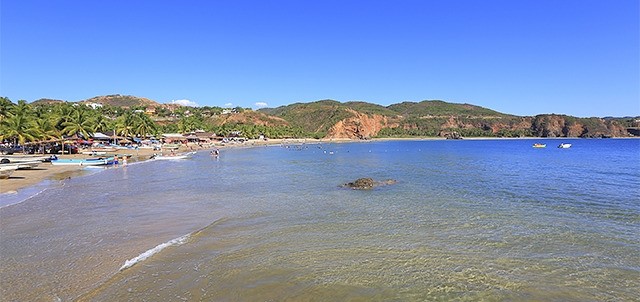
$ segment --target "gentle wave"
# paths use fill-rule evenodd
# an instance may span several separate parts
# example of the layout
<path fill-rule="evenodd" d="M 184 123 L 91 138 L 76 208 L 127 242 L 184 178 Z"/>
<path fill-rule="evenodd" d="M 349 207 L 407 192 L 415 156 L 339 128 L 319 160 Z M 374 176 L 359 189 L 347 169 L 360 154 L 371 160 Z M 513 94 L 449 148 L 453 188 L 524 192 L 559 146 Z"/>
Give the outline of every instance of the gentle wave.
<path fill-rule="evenodd" d="M 129 260 L 125 261 L 125 264 L 118 270 L 122 271 L 126 269 L 131 267 L 136 264 L 143 261 L 157 253 L 170 246 L 179 245 L 185 244 L 191 235 L 192 234 L 188 234 L 171 240 L 161 244 L 151 249 L 146 251 L 138 256 Z"/>
<path fill-rule="evenodd" d="M 156 254 L 168 247 L 181 245 L 185 243 L 193 236 L 195 236 L 207 229 L 212 227 L 218 224 L 228 220 L 227 218 L 221 218 L 200 229 L 196 231 L 182 236 L 168 241 L 164 243 L 160 244 L 153 248 L 148 250 L 136 257 L 126 261 L 124 265 L 118 270 L 121 271 L 131 267 L 136 264 L 143 261 Z"/>

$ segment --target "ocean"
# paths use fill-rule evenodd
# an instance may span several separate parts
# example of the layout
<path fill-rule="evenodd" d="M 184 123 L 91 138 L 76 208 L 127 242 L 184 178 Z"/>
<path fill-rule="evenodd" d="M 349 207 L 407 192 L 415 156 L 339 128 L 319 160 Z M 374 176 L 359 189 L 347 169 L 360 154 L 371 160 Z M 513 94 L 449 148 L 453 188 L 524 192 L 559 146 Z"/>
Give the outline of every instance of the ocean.
<path fill-rule="evenodd" d="M 224 149 L 218 158 L 201 151 L 191 159 L 148 161 L 110 169 L 93 169 L 87 175 L 45 185 L 1 198 L 13 204 L 0 207 L 0 301 L 466 301 L 639 301 L 640 288 L 640 139 L 501 139 L 497 140 L 429 140 L 332 143 Z M 368 190 L 353 190 L 339 186 L 363 177 L 398 182 Z M 569 150 L 556 148 L 562 141 L 574 144 Z M 547 149 L 531 148 L 535 142 L 547 143 Z"/>

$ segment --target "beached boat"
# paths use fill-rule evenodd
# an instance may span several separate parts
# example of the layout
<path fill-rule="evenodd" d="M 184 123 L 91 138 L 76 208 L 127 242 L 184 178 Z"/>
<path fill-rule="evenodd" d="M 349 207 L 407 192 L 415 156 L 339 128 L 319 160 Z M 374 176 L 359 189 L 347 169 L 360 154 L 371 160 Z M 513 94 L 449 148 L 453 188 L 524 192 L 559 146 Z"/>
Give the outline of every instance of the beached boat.
<path fill-rule="evenodd" d="M 116 148 L 112 147 L 95 147 L 91 149 L 96 152 L 116 152 L 117 150 Z"/>
<path fill-rule="evenodd" d="M 562 143 L 557 147 L 560 148 L 566 149 L 571 147 L 573 145 L 569 143 Z"/>
<path fill-rule="evenodd" d="M 546 144 L 535 143 L 534 145 L 533 143 L 533 148 L 546 148 Z"/>
<path fill-rule="evenodd" d="M 0 167 L 13 166 L 17 167 L 17 169 L 29 169 L 36 168 L 40 163 L 41 165 L 42 161 L 19 161 L 21 162 L 8 163 L 4 163 L 0 164 Z"/>
<path fill-rule="evenodd" d="M 90 166 L 107 165 L 114 164 L 114 157 L 107 158 L 97 158 L 75 159 L 57 159 L 51 161 L 52 165 L 60 165 L 83 166 Z"/>
<path fill-rule="evenodd" d="M 12 173 L 19 168 L 15 165 L 3 165 L 5 166 L 0 166 L 0 179 L 5 179 L 9 178 Z"/>
<path fill-rule="evenodd" d="M 48 156 L 27 156 L 29 155 L 21 156 L 9 155 L 5 155 L 0 158 L 0 163 L 3 164 L 12 163 L 27 162 L 31 162 L 36 161 L 43 162 L 48 161 L 50 157 Z"/>
<path fill-rule="evenodd" d="M 153 156 L 152 159 L 165 160 L 170 160 L 185 159 L 189 158 L 197 152 L 187 152 L 185 153 L 176 154 L 162 155 L 163 154 Z"/>
<path fill-rule="evenodd" d="M 106 151 L 98 151 L 92 150 L 94 151 L 85 151 L 81 152 L 81 154 L 88 155 L 95 155 L 93 156 L 101 155 L 105 155 L 106 153 Z"/>

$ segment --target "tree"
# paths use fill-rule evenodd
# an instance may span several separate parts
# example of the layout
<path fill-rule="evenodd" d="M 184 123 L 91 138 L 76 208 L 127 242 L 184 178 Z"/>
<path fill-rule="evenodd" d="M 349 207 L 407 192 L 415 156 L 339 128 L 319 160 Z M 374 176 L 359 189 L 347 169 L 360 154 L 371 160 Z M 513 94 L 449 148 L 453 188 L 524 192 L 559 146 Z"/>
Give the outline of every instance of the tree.
<path fill-rule="evenodd" d="M 4 97 L 0 97 L 0 121 L 1 121 L 8 116 L 7 115 L 10 111 L 13 106 L 15 106 L 9 99 L 9 98 Z"/>
<path fill-rule="evenodd" d="M 63 128 L 61 133 L 68 135 L 74 135 L 72 134 L 81 135 L 86 139 L 90 137 L 89 132 L 93 132 L 94 127 L 93 124 L 93 120 L 86 114 L 86 110 L 80 107 L 76 107 L 76 110 L 72 112 L 70 116 L 67 121 L 62 123 Z"/>
<path fill-rule="evenodd" d="M 19 143 L 23 146 L 26 141 L 35 141 L 40 135 L 40 134 L 33 118 L 31 118 L 25 114 L 17 114 L 9 113 L 6 119 L 5 117 L 0 124 L 0 139 L 13 139 L 15 143 Z"/>
<path fill-rule="evenodd" d="M 93 133 L 98 132 L 105 132 L 112 129 L 110 120 L 107 118 L 102 114 L 99 114 L 93 118 Z"/>
<path fill-rule="evenodd" d="M 141 137 L 145 137 L 149 134 L 155 134 L 157 131 L 157 127 L 155 123 L 148 116 L 144 114 L 137 114 L 137 119 L 135 120 L 134 129 L 133 127 L 134 134 Z"/>
<path fill-rule="evenodd" d="M 126 111 L 125 113 L 116 119 L 115 128 L 116 134 L 118 134 L 125 137 L 130 137 L 133 135 L 134 123 L 134 117 L 131 111 Z"/>
<path fill-rule="evenodd" d="M 50 118 L 39 118 L 35 120 L 35 125 L 37 129 L 40 139 L 48 140 L 49 139 L 57 139 L 61 137 L 61 132 L 55 127 Z"/>

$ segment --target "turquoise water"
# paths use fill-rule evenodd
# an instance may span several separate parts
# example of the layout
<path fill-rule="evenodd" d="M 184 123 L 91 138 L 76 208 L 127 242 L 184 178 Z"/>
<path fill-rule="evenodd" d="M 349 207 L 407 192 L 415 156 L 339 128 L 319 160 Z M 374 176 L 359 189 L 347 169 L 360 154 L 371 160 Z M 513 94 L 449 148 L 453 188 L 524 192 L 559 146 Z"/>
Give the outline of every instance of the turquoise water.
<path fill-rule="evenodd" d="M 402 141 L 260 147 L 244 149 L 226 149 L 218 159 L 203 152 L 185 161 L 152 161 L 69 180 L 61 187 L 52 187 L 23 202 L 0 209 L 1 232 L 2 280 L 10 280 L 1 293 L 10 300 L 51 298 L 108 301 L 204 300 L 208 301 L 303 300 L 401 300 L 508 300 L 629 301 L 637 299 L 640 286 L 640 140 L 622 139 L 586 140 L 542 140 Z M 396 184 L 365 191 L 345 189 L 338 186 L 361 177 L 398 180 Z M 569 150 L 554 148 L 563 141 L 574 144 Z M 548 143 L 545 149 L 532 149 L 533 142 Z"/>

